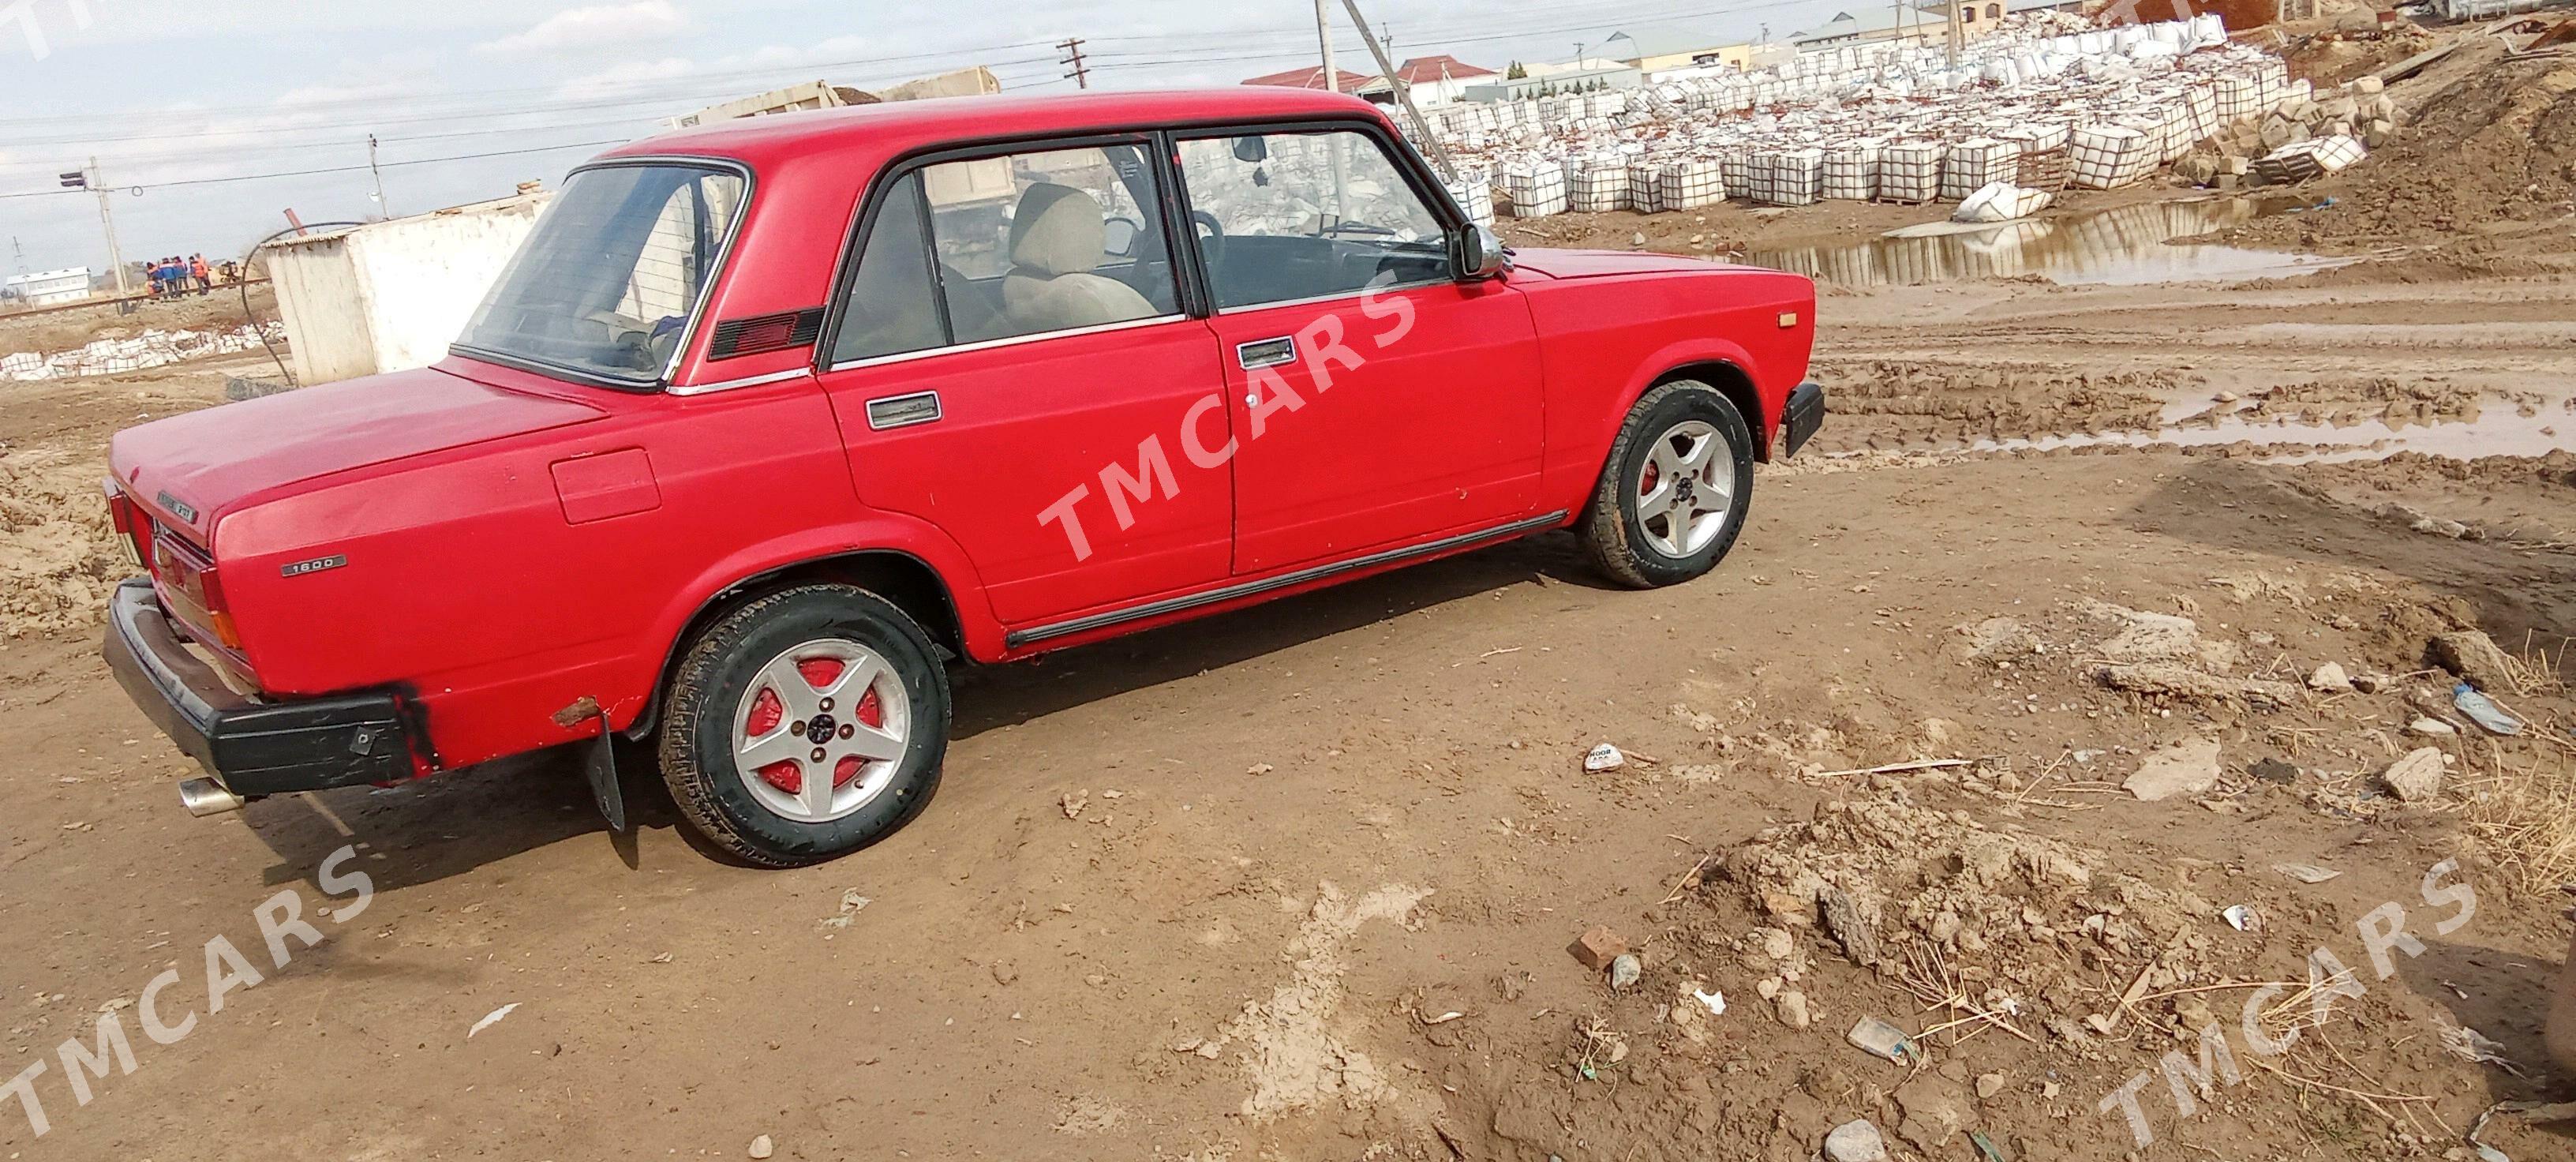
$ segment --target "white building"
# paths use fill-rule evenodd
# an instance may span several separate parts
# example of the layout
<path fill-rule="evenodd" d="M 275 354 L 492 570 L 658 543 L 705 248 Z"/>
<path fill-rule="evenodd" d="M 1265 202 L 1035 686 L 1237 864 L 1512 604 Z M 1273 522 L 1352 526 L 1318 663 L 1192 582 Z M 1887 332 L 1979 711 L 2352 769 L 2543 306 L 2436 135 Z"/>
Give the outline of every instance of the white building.
<path fill-rule="evenodd" d="M 295 374 L 300 384 L 310 385 L 429 365 L 444 357 L 534 224 L 552 192 L 531 189 L 518 196 L 273 243 L 265 258 L 290 341 Z"/>
<path fill-rule="evenodd" d="M 31 305 L 49 305 L 82 301 L 91 296 L 92 273 L 87 267 L 12 276 L 5 280 L 5 286 L 11 295 Z"/>

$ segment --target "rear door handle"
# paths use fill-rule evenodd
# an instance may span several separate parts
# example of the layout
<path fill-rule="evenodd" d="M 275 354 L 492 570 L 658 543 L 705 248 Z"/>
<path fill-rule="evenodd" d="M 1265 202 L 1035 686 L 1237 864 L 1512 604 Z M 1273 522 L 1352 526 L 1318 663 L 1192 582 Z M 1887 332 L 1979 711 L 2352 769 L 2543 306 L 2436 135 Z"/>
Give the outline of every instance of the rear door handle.
<path fill-rule="evenodd" d="M 1279 337 L 1240 344 L 1237 348 L 1239 367 L 1248 371 L 1294 364 L 1298 357 L 1293 337 Z"/>

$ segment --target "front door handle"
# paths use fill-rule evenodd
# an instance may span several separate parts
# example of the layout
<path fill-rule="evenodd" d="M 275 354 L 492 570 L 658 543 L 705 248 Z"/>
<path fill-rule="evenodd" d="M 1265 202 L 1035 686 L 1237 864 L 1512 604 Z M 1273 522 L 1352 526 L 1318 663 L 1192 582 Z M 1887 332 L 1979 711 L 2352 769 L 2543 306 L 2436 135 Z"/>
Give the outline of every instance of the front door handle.
<path fill-rule="evenodd" d="M 1249 371 L 1294 364 L 1298 358 L 1294 337 L 1282 337 L 1238 344 L 1237 351 L 1239 366 L 1244 370 Z"/>

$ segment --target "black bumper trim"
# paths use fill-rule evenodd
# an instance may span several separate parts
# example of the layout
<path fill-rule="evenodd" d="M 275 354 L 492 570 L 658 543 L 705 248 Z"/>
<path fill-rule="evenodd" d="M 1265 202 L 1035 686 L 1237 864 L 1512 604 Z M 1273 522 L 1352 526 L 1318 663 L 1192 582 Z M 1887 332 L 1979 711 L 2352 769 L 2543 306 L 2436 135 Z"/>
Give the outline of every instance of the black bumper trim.
<path fill-rule="evenodd" d="M 121 584 L 112 602 L 102 653 L 119 683 L 148 718 L 231 792 L 246 798 L 402 781 L 411 777 L 415 728 L 403 700 L 391 692 L 272 702 L 246 697 L 227 686 L 207 663 L 189 653 L 146 580 Z"/>
<path fill-rule="evenodd" d="M 1813 380 L 1798 385 L 1789 396 L 1784 411 L 1784 427 L 1783 458 L 1793 457 L 1821 427 L 1826 415 L 1826 403 L 1822 386 Z"/>

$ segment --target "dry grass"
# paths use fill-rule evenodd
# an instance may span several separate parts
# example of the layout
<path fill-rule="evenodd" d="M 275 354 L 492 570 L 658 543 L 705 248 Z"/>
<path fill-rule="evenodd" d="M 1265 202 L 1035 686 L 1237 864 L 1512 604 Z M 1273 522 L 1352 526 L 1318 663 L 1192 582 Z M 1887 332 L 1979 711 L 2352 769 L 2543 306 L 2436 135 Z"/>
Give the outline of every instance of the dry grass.
<path fill-rule="evenodd" d="M 2562 697 L 2567 690 L 2560 668 L 2566 651 L 2563 643 L 2558 657 L 2529 645 L 2520 657 L 2507 653 L 2508 674 L 2519 697 L 2508 709 L 2522 719 L 2526 736 L 2541 744 L 2517 767 L 2497 746 L 2488 748 L 2493 770 L 2478 783 L 2467 813 L 2470 825 L 2499 871 L 2525 892 L 2544 893 L 2576 880 L 2576 738 L 2560 714 L 2535 706 L 2537 699 Z"/>

